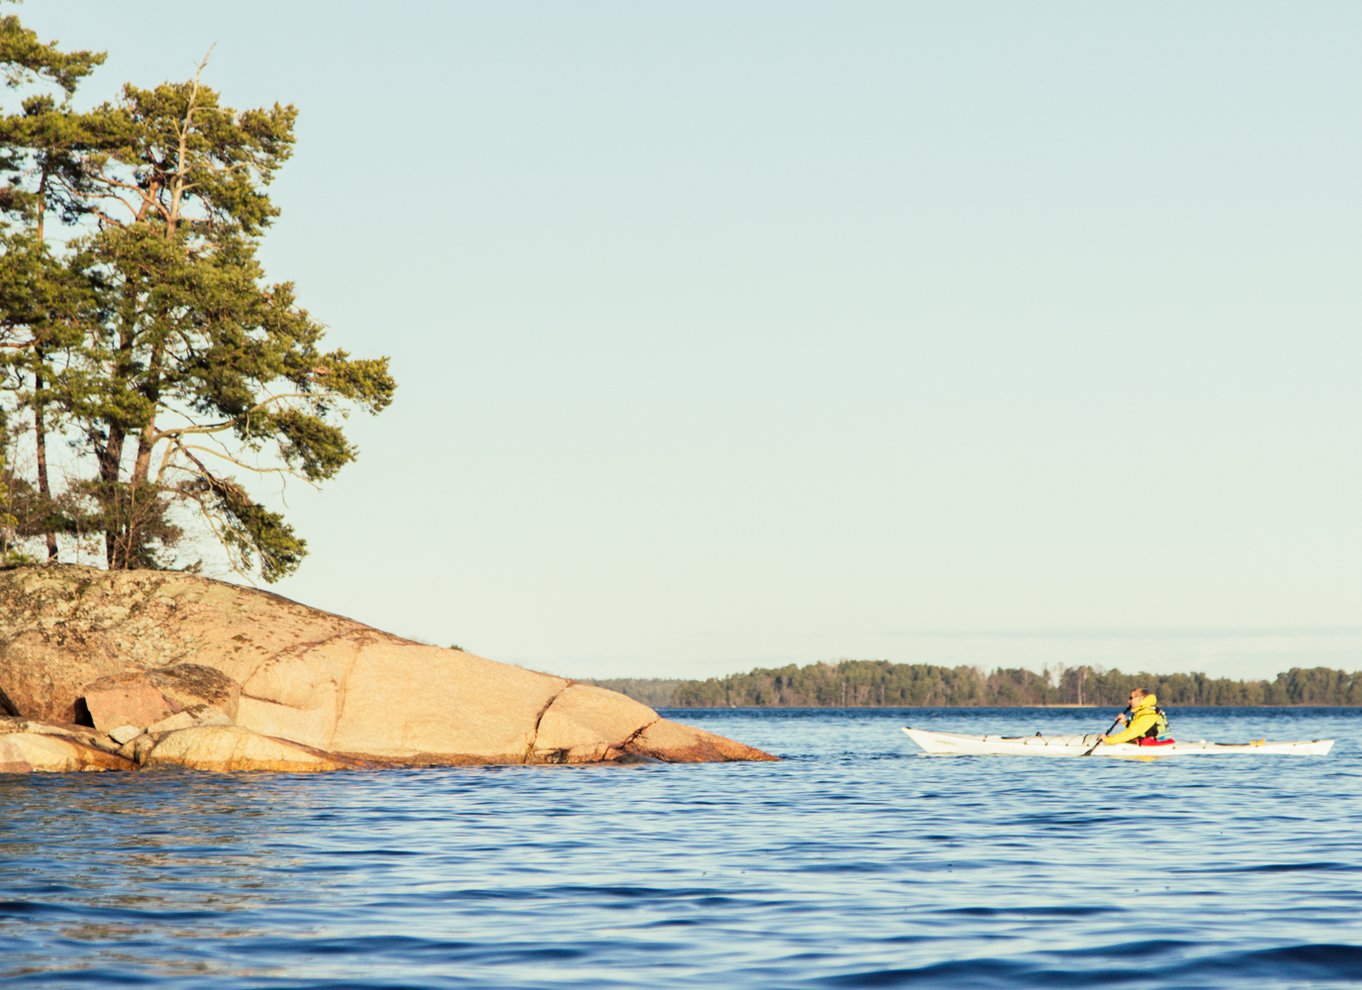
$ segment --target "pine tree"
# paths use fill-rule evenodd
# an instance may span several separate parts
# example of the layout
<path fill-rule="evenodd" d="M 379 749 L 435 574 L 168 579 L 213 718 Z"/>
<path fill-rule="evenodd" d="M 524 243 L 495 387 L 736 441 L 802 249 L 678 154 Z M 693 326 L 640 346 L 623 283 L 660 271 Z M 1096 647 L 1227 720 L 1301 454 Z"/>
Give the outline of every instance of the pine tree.
<path fill-rule="evenodd" d="M 4 218 L 3 249 L 0 268 L 0 374 L 19 405 L 28 409 L 32 419 L 36 474 L 32 514 L 39 518 L 49 560 L 58 558 L 57 532 L 62 522 L 49 479 L 48 436 L 55 405 L 50 391 L 62 372 L 54 358 L 81 339 L 79 329 L 72 327 L 72 306 L 80 294 L 61 261 L 47 250 L 47 217 L 54 207 L 73 221 L 75 204 L 63 189 L 78 169 L 80 152 L 86 145 L 85 119 L 70 108 L 77 85 L 105 60 L 104 53 L 59 51 L 55 43 L 43 43 L 13 15 L 0 18 L 0 67 L 10 89 L 27 84 L 46 84 L 46 89 L 26 96 L 18 113 L 0 116 L 0 167 L 11 179 L 0 190 L 0 217 Z"/>
<path fill-rule="evenodd" d="M 144 89 L 128 84 L 117 99 L 79 115 L 70 109 L 70 93 L 104 56 L 44 47 L 13 18 L 4 18 L 0 62 L 14 84 L 45 77 L 66 96 L 35 95 L 0 122 L 0 165 L 11 177 L 0 198 L 7 221 L 0 263 L 0 367 L 6 384 L 0 408 L 31 410 L 37 451 L 36 478 L 49 557 L 57 556 L 55 534 L 64 528 L 102 534 L 107 567 L 117 569 L 171 565 L 187 509 L 193 509 L 222 544 L 234 566 L 274 581 L 298 567 L 306 544 L 282 516 L 256 499 L 242 477 L 253 473 L 291 475 L 315 484 L 332 477 L 357 454 L 339 424 L 352 408 L 377 413 L 390 404 L 395 386 L 385 358 L 363 359 L 324 346 L 324 326 L 299 305 L 291 283 L 269 283 L 255 253 L 277 212 L 266 189 L 292 150 L 297 112 L 291 105 L 235 111 L 202 82 L 203 64 L 192 80 Z M 73 449 L 82 475 L 57 498 L 46 475 L 47 434 L 56 429 Z M 60 253 L 49 246 L 53 216 L 66 228 Z"/>

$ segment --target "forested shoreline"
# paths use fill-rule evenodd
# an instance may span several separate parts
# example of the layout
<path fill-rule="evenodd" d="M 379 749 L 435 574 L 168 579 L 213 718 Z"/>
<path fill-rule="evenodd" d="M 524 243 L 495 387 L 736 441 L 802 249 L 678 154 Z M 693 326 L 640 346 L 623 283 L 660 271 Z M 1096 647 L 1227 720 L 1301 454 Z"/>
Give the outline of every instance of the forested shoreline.
<path fill-rule="evenodd" d="M 596 680 L 591 683 L 620 692 L 653 707 L 710 708 L 741 707 L 973 707 L 1123 705 L 1131 687 L 1140 685 L 1156 693 L 1165 704 L 1184 706 L 1245 706 L 1268 705 L 1362 706 L 1362 673 L 1319 667 L 1294 667 L 1270 680 L 1214 678 L 1201 673 L 1150 674 L 1084 666 L 1047 668 L 1041 672 L 1020 668 L 983 669 L 978 667 L 896 663 L 880 660 L 843 660 L 799 666 L 793 664 L 703 680 L 629 678 Z"/>

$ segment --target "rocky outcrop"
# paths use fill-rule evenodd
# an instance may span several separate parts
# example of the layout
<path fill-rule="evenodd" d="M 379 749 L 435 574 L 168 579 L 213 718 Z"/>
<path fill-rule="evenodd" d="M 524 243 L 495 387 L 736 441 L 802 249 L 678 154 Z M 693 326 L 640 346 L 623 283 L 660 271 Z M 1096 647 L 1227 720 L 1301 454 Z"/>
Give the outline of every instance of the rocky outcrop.
<path fill-rule="evenodd" d="M 771 759 L 767 754 L 721 737 L 662 719 L 653 710 L 618 693 L 466 653 L 418 644 L 268 593 L 173 572 L 105 572 L 83 567 L 43 567 L 0 573 L 0 713 L 92 732 L 87 744 L 131 765 L 274 770 L 334 769 L 361 766 L 603 762 L 641 758 L 683 762 Z"/>
<path fill-rule="evenodd" d="M 137 764 L 108 750 L 106 741 L 93 732 L 74 725 L 64 726 L 11 717 L 0 717 L 0 773 L 33 772 L 63 772 L 87 770 L 134 770 Z"/>
<path fill-rule="evenodd" d="M 140 762 L 149 767 L 174 766 L 221 772 L 236 771 L 309 772 L 356 768 L 366 765 L 360 761 L 338 757 L 287 741 L 268 737 L 233 726 L 201 726 L 169 732 L 151 747 Z"/>
<path fill-rule="evenodd" d="M 173 714 L 171 704 L 143 672 L 103 677 L 85 686 L 75 706 L 78 717 L 86 714 L 91 725 L 102 732 L 111 733 L 117 730 L 134 727 L 139 731 Z"/>

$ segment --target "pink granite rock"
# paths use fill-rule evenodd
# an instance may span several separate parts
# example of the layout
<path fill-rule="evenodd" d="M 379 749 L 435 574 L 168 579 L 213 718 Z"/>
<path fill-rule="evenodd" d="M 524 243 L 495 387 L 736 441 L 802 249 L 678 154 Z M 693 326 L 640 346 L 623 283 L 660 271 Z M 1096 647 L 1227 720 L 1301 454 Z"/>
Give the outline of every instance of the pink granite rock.
<path fill-rule="evenodd" d="M 78 698 L 96 727 L 107 733 L 126 724 L 144 730 L 176 712 L 205 705 L 254 735 L 324 754 L 340 766 L 352 760 L 412 765 L 587 763 L 641 756 L 665 761 L 766 760 L 772 757 L 748 746 L 663 719 L 652 709 L 617 693 L 457 650 L 419 644 L 275 595 L 183 573 L 140 571 L 108 572 L 73 566 L 47 566 L 0 573 L 0 708 L 35 718 L 76 722 Z M 170 745 L 163 757 L 197 737 L 213 743 L 203 753 L 220 752 L 236 735 L 204 732 Z M 201 750 L 195 745 L 176 758 L 191 762 Z M 204 756 L 214 767 L 232 765 L 232 759 Z"/>
<path fill-rule="evenodd" d="M 173 713 L 171 704 L 144 673 L 137 672 L 103 677 L 85 686 L 83 694 L 84 703 L 94 728 L 107 733 L 117 728 L 130 725 L 141 730 Z"/>

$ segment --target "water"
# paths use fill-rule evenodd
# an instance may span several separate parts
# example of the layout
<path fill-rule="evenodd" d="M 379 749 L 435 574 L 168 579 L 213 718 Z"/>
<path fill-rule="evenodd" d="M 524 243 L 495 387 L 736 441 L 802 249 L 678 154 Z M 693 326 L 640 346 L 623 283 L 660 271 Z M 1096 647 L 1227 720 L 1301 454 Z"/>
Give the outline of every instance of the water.
<path fill-rule="evenodd" d="M 1184 758 L 1157 762 L 917 756 L 899 724 L 974 732 L 1096 732 L 1110 723 L 1110 711 L 995 709 L 672 713 L 678 718 L 785 755 L 781 764 L 449 769 L 291 776 L 178 773 L 0 776 L 0 985 L 45 987 L 865 987 L 1330 987 L 1362 985 L 1362 751 L 1355 739 L 1357 709 L 1175 710 L 1174 735 L 1229 741 L 1337 737 L 1330 757 Z"/>

